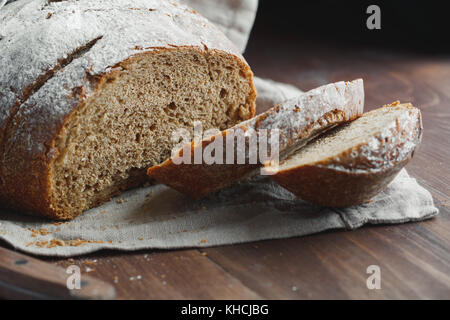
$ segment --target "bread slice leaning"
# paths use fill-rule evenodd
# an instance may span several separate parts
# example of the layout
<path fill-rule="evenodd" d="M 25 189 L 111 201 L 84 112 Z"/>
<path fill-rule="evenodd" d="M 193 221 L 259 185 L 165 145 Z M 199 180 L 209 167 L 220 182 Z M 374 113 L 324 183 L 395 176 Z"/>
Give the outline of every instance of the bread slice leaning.
<path fill-rule="evenodd" d="M 319 87 L 281 104 L 254 118 L 241 123 L 230 129 L 207 136 L 203 140 L 191 142 L 175 152 L 172 157 L 161 164 L 148 169 L 149 176 L 195 199 L 201 198 L 248 176 L 261 166 L 262 161 L 251 162 L 251 156 L 248 150 L 252 147 L 251 139 L 245 139 L 245 149 L 240 153 L 245 155 L 244 161 L 239 162 L 239 153 L 230 155 L 234 162 L 224 161 L 220 163 L 208 163 L 203 160 L 199 162 L 195 162 L 195 154 L 206 150 L 219 140 L 223 142 L 215 152 L 222 154 L 224 159 L 230 156 L 226 149 L 226 140 L 231 137 L 234 144 L 234 150 L 238 150 L 237 139 L 235 141 L 233 135 L 240 132 L 244 132 L 247 138 L 254 132 L 260 139 L 266 131 L 268 137 L 272 135 L 274 129 L 278 129 L 279 134 L 278 145 L 280 158 L 284 157 L 294 150 L 304 145 L 318 134 L 335 126 L 358 117 L 363 111 L 364 96 L 363 81 L 359 79 L 351 82 L 339 82 Z M 189 163 L 180 160 L 187 154 L 183 152 L 190 152 Z M 266 148 L 272 150 L 272 143 Z"/>
<path fill-rule="evenodd" d="M 367 113 L 354 121 L 338 127 L 319 137 L 303 148 L 280 163 L 278 173 L 271 177 L 274 181 L 303 199 L 319 205 L 333 207 L 346 207 L 360 204 L 370 199 L 385 188 L 412 157 L 421 140 L 422 134 L 421 112 L 410 104 L 399 104 L 395 103 Z"/>

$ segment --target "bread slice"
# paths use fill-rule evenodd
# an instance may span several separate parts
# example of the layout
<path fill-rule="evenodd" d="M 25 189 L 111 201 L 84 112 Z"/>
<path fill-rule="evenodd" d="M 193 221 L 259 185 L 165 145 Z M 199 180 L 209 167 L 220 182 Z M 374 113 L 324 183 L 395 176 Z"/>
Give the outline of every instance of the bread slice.
<path fill-rule="evenodd" d="M 192 9 L 177 1 L 145 0 L 70 0 L 60 1 L 37 0 L 13 2 L 0 9 L 0 201 L 3 206 L 30 213 L 60 219 L 71 219 L 92 207 L 98 205 L 124 190 L 137 186 L 148 180 L 145 169 L 168 158 L 174 144 L 171 140 L 171 132 L 179 128 L 192 128 L 194 121 L 200 121 L 204 127 L 225 129 L 254 116 L 256 93 L 250 68 L 235 46 L 211 23 Z"/>
<path fill-rule="evenodd" d="M 421 112 L 410 104 L 401 104 L 395 103 L 367 113 L 354 121 L 338 127 L 319 137 L 303 148 L 280 163 L 278 174 L 270 177 L 279 184 L 301 198 L 308 201 L 319 205 L 333 207 L 346 207 L 360 204 L 367 201 L 380 192 L 389 184 L 413 156 L 416 149 L 421 142 L 422 132 Z"/>
<path fill-rule="evenodd" d="M 351 82 L 339 82 L 323 86 L 310 91 L 283 103 L 254 118 L 227 130 L 216 134 L 207 136 L 202 140 L 193 142 L 184 146 L 174 153 L 172 157 L 161 164 L 148 169 L 149 176 L 195 199 L 201 198 L 250 175 L 262 165 L 262 161 L 251 162 L 251 155 L 249 151 L 252 143 L 249 137 L 253 131 L 260 139 L 265 129 L 269 140 L 275 128 L 279 130 L 280 135 L 278 140 L 279 154 L 281 158 L 310 141 L 316 135 L 337 125 L 358 117 L 363 111 L 364 94 L 363 81 L 359 79 Z M 223 154 L 223 159 L 227 159 L 226 141 L 229 137 L 233 138 L 235 151 L 238 147 L 237 142 L 232 135 L 238 132 L 244 132 L 246 136 L 244 153 L 245 159 L 238 164 L 239 155 L 230 154 L 235 161 L 231 164 L 227 161 L 220 163 L 208 164 L 205 160 L 195 164 L 195 153 L 204 151 L 216 141 L 222 141 L 221 150 L 214 150 Z M 186 152 L 190 152 L 189 163 L 180 163 Z M 266 149 L 272 150 L 271 143 Z"/>

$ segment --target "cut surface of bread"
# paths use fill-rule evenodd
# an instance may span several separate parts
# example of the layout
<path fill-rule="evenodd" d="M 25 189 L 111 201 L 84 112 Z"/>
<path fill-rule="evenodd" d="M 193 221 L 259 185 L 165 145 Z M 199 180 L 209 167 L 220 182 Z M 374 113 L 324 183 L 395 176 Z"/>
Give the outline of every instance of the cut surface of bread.
<path fill-rule="evenodd" d="M 194 121 L 199 121 L 205 129 L 214 128 L 226 129 L 254 116 L 256 93 L 250 68 L 238 50 L 220 30 L 191 8 L 175 0 L 71 0 L 59 1 L 35 0 L 11 2 L 0 10 L 0 28 L 2 32 L 0 53 L 0 205 L 20 212 L 60 219 L 72 219 L 87 209 L 100 204 L 122 191 L 139 185 L 148 180 L 145 169 L 168 158 L 174 143 L 171 139 L 172 132 L 181 128 L 192 129 Z"/>
<path fill-rule="evenodd" d="M 269 141 L 275 129 L 279 131 L 279 138 L 275 141 L 278 145 L 279 157 L 282 158 L 297 148 L 301 147 L 318 134 L 346 121 L 354 119 L 362 113 L 364 99 L 363 80 L 357 80 L 350 82 L 340 82 L 327 85 L 317 88 L 285 102 L 251 119 L 225 131 L 205 137 L 199 141 L 195 141 L 184 146 L 169 159 L 159 165 L 149 168 L 148 174 L 159 182 L 169 186 L 193 198 L 198 199 L 249 176 L 256 170 L 261 167 L 263 162 L 261 158 L 256 162 L 251 162 L 249 149 L 255 144 L 250 138 L 253 132 L 258 140 L 266 131 L 268 139 L 267 148 L 269 158 L 273 143 Z M 195 163 L 195 153 L 199 152 L 205 154 L 209 147 L 213 146 L 218 141 L 222 144 L 213 152 L 219 152 L 224 156 L 222 163 L 208 163 L 203 160 Z M 238 162 L 239 156 L 237 151 L 239 147 L 238 142 L 234 137 L 240 131 L 246 136 L 243 146 L 240 150 L 243 161 Z M 225 161 L 228 156 L 226 142 L 230 136 L 233 146 L 232 162 Z M 190 152 L 188 163 L 179 160 L 185 159 L 185 152 Z M 259 150 L 262 145 L 258 145 Z"/>
<path fill-rule="evenodd" d="M 271 177 L 275 181 L 301 198 L 320 205 L 334 207 L 345 207 L 360 204 L 370 199 L 385 188 L 412 157 L 421 140 L 422 134 L 421 115 L 419 109 L 415 108 L 410 104 L 401 104 L 395 103 L 367 113 L 352 122 L 342 125 L 319 137 L 280 163 L 278 173 Z"/>
<path fill-rule="evenodd" d="M 55 142 L 58 154 L 51 168 L 53 202 L 58 204 L 58 209 L 70 216 L 97 205 L 126 189 L 139 185 L 147 180 L 146 168 L 159 163 L 170 156 L 170 152 L 174 144 L 171 140 L 171 133 L 180 128 L 192 128 L 194 121 L 201 121 L 205 129 L 214 128 L 224 129 L 252 116 L 254 94 L 250 78 L 250 74 L 246 74 L 245 66 L 226 54 L 218 52 L 205 57 L 201 50 L 186 48 L 175 50 L 163 50 L 137 56 L 123 64 L 123 70 L 111 75 L 102 83 L 98 94 L 87 101 L 87 103 L 71 115 Z M 211 76 L 209 70 L 213 64 L 217 76 Z M 183 74 L 189 74 L 189 77 L 182 77 Z"/>

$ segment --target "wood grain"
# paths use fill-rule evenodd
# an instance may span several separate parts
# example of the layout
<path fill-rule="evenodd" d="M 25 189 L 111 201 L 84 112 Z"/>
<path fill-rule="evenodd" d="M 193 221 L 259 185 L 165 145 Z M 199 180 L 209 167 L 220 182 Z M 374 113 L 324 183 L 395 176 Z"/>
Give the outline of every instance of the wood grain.
<path fill-rule="evenodd" d="M 143 298 L 154 299 L 339 299 L 348 298 L 385 299 L 450 299 L 450 293 L 450 183 L 450 57 L 432 56 L 362 47 L 336 46 L 330 47 L 312 42 L 300 42 L 278 35 L 273 37 L 256 33 L 250 43 L 246 56 L 255 73 L 259 76 L 290 83 L 306 90 L 331 82 L 362 77 L 366 83 L 366 111 L 397 100 L 411 102 L 422 110 L 425 130 L 423 144 L 408 168 L 409 173 L 431 192 L 440 208 L 440 216 L 429 221 L 393 226 L 369 226 L 352 232 L 338 231 L 298 238 L 212 248 L 204 250 L 145 251 L 130 253 L 103 252 L 78 259 L 74 261 L 86 271 L 86 259 L 98 261 L 94 271 L 90 274 L 114 285 L 119 299 Z M 381 290 L 368 290 L 366 286 L 366 268 L 371 265 L 379 265 L 382 273 Z M 59 266 L 66 266 L 69 262 L 65 259 L 45 259 Z"/>
<path fill-rule="evenodd" d="M 41 261 L 0 247 L 0 297 L 12 299 L 111 299 L 115 298 L 115 291 L 112 286 L 89 276 L 84 275 L 80 279 L 81 288 L 70 290 L 67 285 L 67 280 L 70 275 L 66 273 L 65 269 Z"/>
<path fill-rule="evenodd" d="M 157 299 L 214 299 L 261 299 L 259 295 L 241 283 L 239 279 L 235 278 L 214 262 L 197 250 L 184 250 L 182 251 L 162 251 L 131 253 L 107 253 L 95 254 L 88 257 L 76 260 L 82 270 L 86 268 L 86 261 L 97 260 L 95 270 L 92 274 L 106 282 L 115 283 L 118 298 Z M 66 259 L 56 263 L 64 267 L 69 263 Z"/>
<path fill-rule="evenodd" d="M 450 230 L 449 226 L 450 218 L 446 215 L 435 220 L 418 224 L 409 224 L 401 226 L 383 226 L 366 228 L 351 232 L 342 231 L 279 241 L 268 241 L 257 244 L 234 247 L 225 247 L 207 250 L 209 257 L 239 279 L 246 285 L 266 298 L 287 299 L 312 299 L 321 298 L 344 299 L 399 299 L 410 298 L 417 299 L 450 297 L 450 277 L 448 273 L 450 266 L 448 247 Z M 371 265 L 379 265 L 382 277 L 381 290 L 368 290 L 366 286 L 367 268 Z M 430 250 L 431 241 L 435 246 Z"/>

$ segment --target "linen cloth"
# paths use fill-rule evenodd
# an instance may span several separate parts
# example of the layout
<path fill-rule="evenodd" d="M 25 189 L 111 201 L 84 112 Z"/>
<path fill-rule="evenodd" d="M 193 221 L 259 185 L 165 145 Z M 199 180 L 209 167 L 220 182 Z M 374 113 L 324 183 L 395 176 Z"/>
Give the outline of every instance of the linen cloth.
<path fill-rule="evenodd" d="M 129 250 L 152 249 L 170 249 L 190 247 L 204 247 L 301 236 L 334 229 L 354 229 L 367 224 L 389 223 L 394 224 L 428 219 L 438 214 L 430 193 L 419 185 L 406 171 L 402 170 L 395 180 L 369 203 L 345 209 L 335 209 L 319 207 L 297 199 L 293 194 L 274 183 L 267 177 L 258 177 L 228 188 L 199 201 L 194 201 L 164 185 L 158 185 L 131 190 L 97 208 L 89 210 L 79 217 L 67 223 L 59 223 L 44 219 L 22 215 L 6 210 L 0 210 L 0 238 L 18 249 L 31 254 L 66 257 L 85 254 L 103 249 Z M 243 52 L 257 11 L 257 0 L 189 0 L 188 3 L 218 25 Z M 300 94 L 300 90 L 290 85 L 277 83 L 268 79 L 255 78 L 255 83 L 258 90 L 257 111 L 262 112 L 279 103 Z"/>

